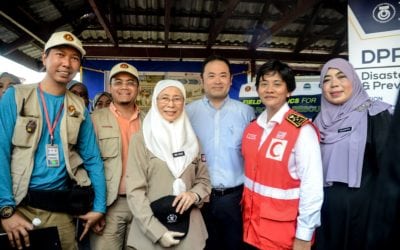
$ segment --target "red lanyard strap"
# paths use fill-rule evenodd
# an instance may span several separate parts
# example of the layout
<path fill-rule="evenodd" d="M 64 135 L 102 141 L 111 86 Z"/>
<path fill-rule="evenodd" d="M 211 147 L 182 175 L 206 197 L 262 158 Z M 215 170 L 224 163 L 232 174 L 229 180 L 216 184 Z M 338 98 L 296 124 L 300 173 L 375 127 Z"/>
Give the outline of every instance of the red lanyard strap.
<path fill-rule="evenodd" d="M 47 125 L 50 135 L 50 141 L 52 146 L 54 142 L 54 131 L 57 124 L 59 120 L 61 114 L 64 107 L 64 103 L 63 102 L 59 109 L 55 119 L 52 125 L 51 125 L 48 111 L 42 88 L 41 89 L 41 84 L 39 84 L 39 89 L 43 107 L 45 115 Z"/>

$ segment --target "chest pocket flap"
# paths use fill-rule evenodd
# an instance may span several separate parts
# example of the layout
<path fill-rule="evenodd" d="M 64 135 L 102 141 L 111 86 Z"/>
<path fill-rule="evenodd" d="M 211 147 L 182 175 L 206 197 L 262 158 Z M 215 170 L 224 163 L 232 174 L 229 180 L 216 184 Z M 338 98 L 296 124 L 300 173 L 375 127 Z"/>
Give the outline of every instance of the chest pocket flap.
<path fill-rule="evenodd" d="M 35 139 L 37 136 L 39 128 L 38 127 L 39 118 L 35 117 L 26 117 L 18 116 L 16 122 L 14 129 L 14 132 L 12 140 L 13 145 L 19 147 L 32 147 L 35 142 Z"/>
<path fill-rule="evenodd" d="M 98 140 L 102 158 L 110 158 L 115 157 L 118 155 L 120 143 L 119 132 L 117 129 L 110 127 L 100 127 L 98 130 Z"/>

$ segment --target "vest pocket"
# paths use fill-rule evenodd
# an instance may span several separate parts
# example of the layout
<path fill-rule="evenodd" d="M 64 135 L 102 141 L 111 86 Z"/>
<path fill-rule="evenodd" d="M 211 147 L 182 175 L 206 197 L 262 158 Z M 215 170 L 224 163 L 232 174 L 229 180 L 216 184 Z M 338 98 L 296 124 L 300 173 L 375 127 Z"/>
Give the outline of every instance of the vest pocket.
<path fill-rule="evenodd" d="M 72 145 L 76 145 L 78 137 L 80 126 L 83 120 L 81 116 L 77 117 L 66 116 L 67 119 L 66 119 L 68 131 L 67 135 L 68 143 Z"/>
<path fill-rule="evenodd" d="M 20 202 L 25 196 L 24 191 L 28 187 L 29 179 L 28 171 L 31 170 L 29 167 L 32 162 L 32 149 L 27 147 L 23 147 L 19 146 L 20 147 L 14 147 L 12 156 L 11 161 L 11 172 L 13 192 L 16 202 Z"/>
<path fill-rule="evenodd" d="M 120 141 L 119 142 L 119 137 L 108 137 L 106 138 L 99 138 L 99 146 L 101 154 L 102 159 L 104 163 L 104 167 L 105 175 L 107 181 L 111 180 L 112 177 L 115 171 L 114 169 L 115 167 L 115 163 L 112 159 L 117 157 L 118 156 Z"/>
<path fill-rule="evenodd" d="M 13 189 L 14 197 L 18 203 L 22 199 L 23 191 L 25 186 L 27 187 L 28 180 L 26 175 L 26 171 L 29 171 L 29 167 L 32 162 L 33 149 L 34 145 L 37 141 L 37 139 L 39 132 L 39 118 L 35 117 L 28 117 L 18 116 L 16 120 L 12 141 L 13 146 L 11 162 L 11 174 L 13 182 Z"/>
<path fill-rule="evenodd" d="M 101 153 L 101 157 L 104 158 L 113 158 L 117 156 L 120 142 L 118 137 L 110 137 L 106 138 L 99 138 L 99 145 Z"/>
<path fill-rule="evenodd" d="M 18 116 L 16 120 L 12 141 L 13 145 L 17 147 L 32 147 L 34 143 L 38 133 L 39 128 L 38 127 L 38 118 L 34 117 L 26 117 Z"/>
<path fill-rule="evenodd" d="M 275 201 L 273 201 L 267 205 L 266 203 L 262 203 L 260 209 L 260 233 L 261 239 L 266 238 L 268 243 L 272 243 L 276 245 L 285 247 L 291 249 L 294 240 L 296 227 L 297 207 L 293 208 L 290 206 L 293 205 L 290 201 L 278 201 L 278 203 L 285 203 L 288 202 L 285 207 L 283 204 L 279 204 L 278 206 L 273 206 Z M 286 208 L 287 209 L 278 209 L 281 208 Z"/>

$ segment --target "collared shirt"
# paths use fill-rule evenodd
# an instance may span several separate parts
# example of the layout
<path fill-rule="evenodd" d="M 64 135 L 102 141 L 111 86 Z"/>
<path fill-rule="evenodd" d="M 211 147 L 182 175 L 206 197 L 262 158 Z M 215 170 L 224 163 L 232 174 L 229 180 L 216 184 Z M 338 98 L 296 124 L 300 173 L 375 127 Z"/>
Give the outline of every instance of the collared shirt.
<path fill-rule="evenodd" d="M 110 111 L 114 114 L 118 122 L 121 135 L 122 149 L 121 155 L 122 161 L 122 174 L 121 181 L 119 187 L 119 194 L 125 194 L 126 192 L 125 177 L 127 161 L 128 157 L 128 151 L 129 143 L 131 136 L 135 133 L 140 129 L 139 109 L 136 105 L 133 115 L 128 119 L 123 117 L 112 102 L 109 107 Z"/>
<path fill-rule="evenodd" d="M 12 193 L 12 182 L 10 173 L 12 148 L 12 138 L 17 117 L 17 109 L 15 101 L 15 89 L 11 88 L 6 91 L 0 104 L 0 160 L 1 164 L 0 171 L 0 207 L 7 205 L 16 205 Z M 98 212 L 105 213 L 106 209 L 106 187 L 102 161 L 91 119 L 86 109 L 85 111 L 85 120 L 81 123 L 78 137 L 78 141 L 76 145 L 77 151 L 83 160 L 84 166 L 88 173 L 95 191 L 95 196 L 93 210 Z M 65 189 L 67 185 L 68 175 L 65 166 L 64 154 L 60 134 L 60 122 L 57 123 L 54 133 L 54 143 L 58 145 L 60 161 L 60 167 L 54 168 L 47 167 L 46 160 L 46 144 L 48 144 L 50 139 L 48 130 L 45 119 L 43 114 L 43 122 L 41 137 L 34 157 L 34 164 L 29 186 L 29 188 L 43 190 L 48 190 Z M 55 96 L 45 92 L 44 95 L 50 119 L 50 123 L 53 123 L 60 106 L 64 101 L 64 95 L 60 96 Z M 41 108 L 43 113 L 43 108 L 40 101 Z"/>
<path fill-rule="evenodd" d="M 241 144 L 243 132 L 246 127 L 255 116 L 253 108 L 236 100 L 231 99 L 227 97 L 222 105 L 219 109 L 215 109 L 207 98 L 203 98 L 187 105 L 186 110 L 195 132 L 198 137 L 205 155 L 213 188 L 228 188 L 237 186 L 243 184 L 244 180 L 244 175 L 243 158 L 241 154 Z"/>
<path fill-rule="evenodd" d="M 296 143 L 289 159 L 288 171 L 291 177 L 301 181 L 300 188 L 299 214 L 297 220 L 296 238 L 304 240 L 310 241 L 316 227 L 320 225 L 320 209 L 322 205 L 323 197 L 323 184 L 322 163 L 319 143 L 317 134 L 314 128 L 310 125 L 306 125 L 301 128 Z M 275 126 L 277 124 L 282 122 L 286 113 L 290 109 L 286 102 L 280 109 L 267 123 L 267 110 L 264 110 L 257 119 L 257 124 L 263 128 L 265 128 L 259 144 L 262 145 Z"/>

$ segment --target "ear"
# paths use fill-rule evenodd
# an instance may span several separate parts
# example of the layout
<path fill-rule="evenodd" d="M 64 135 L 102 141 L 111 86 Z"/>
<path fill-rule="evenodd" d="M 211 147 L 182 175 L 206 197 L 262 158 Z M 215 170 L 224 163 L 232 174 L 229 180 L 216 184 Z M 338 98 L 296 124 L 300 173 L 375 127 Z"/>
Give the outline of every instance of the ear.
<path fill-rule="evenodd" d="M 47 56 L 45 52 L 42 52 L 41 58 L 43 66 L 46 68 L 46 62 Z"/>
<path fill-rule="evenodd" d="M 203 77 L 201 77 L 200 84 L 200 86 L 204 87 L 204 81 Z"/>

